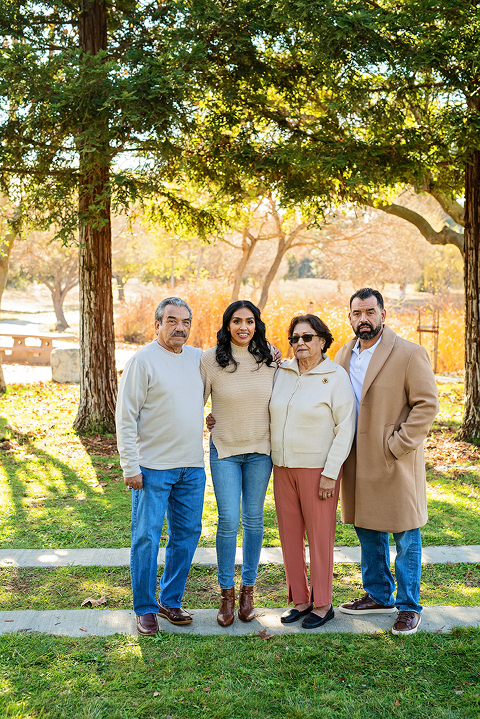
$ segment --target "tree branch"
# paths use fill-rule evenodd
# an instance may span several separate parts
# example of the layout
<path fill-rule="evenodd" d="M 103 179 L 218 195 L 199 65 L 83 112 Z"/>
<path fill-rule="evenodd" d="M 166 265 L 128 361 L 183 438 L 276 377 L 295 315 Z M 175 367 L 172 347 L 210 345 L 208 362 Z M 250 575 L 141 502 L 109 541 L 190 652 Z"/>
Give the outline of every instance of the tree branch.
<path fill-rule="evenodd" d="M 455 231 L 445 225 L 440 232 L 434 230 L 427 220 L 418 213 L 403 206 L 395 204 L 385 204 L 381 202 L 370 200 L 364 200 L 364 204 L 375 209 L 379 209 L 387 213 L 398 217 L 409 222 L 415 226 L 429 243 L 435 245 L 444 245 L 451 244 L 455 246 L 459 249 L 463 257 L 464 251 L 464 239 L 463 234 Z"/>
<path fill-rule="evenodd" d="M 465 223 L 464 208 L 457 201 L 453 200 L 439 190 L 431 187 L 427 191 L 433 196 L 445 211 L 456 223 L 463 227 L 464 227 Z"/>

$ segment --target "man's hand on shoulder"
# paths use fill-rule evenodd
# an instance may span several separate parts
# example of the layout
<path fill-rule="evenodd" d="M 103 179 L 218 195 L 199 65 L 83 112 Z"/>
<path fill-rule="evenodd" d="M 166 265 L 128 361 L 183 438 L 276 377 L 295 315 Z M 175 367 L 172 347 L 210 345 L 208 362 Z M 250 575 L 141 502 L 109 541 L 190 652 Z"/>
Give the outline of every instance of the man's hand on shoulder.
<path fill-rule="evenodd" d="M 124 479 L 124 483 L 129 487 L 132 489 L 141 489 L 143 486 L 143 477 L 142 473 L 140 473 L 132 477 L 125 477 Z"/>

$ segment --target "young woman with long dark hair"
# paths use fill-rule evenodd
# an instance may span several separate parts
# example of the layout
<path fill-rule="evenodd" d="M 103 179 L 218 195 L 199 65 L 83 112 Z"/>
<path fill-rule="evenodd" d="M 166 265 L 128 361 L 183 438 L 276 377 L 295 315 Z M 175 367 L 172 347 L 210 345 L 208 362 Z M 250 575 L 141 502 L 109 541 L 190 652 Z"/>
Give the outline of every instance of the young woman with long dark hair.
<path fill-rule="evenodd" d="M 201 361 L 201 371 L 205 386 L 205 401 L 212 395 L 212 413 L 215 419 L 210 445 L 210 466 L 218 509 L 216 543 L 221 602 L 216 621 L 222 626 L 228 626 L 234 622 L 235 598 L 234 574 L 237 536 L 241 513 L 243 532 L 243 561 L 238 616 L 243 621 L 251 621 L 255 616 L 253 596 L 263 538 L 263 507 L 272 467 L 270 450 L 269 404 L 276 367 L 271 348 L 265 338 L 265 327 L 258 308 L 249 301 L 239 300 L 229 305 L 223 316 L 222 326 L 217 335 L 217 345 L 204 352 Z"/>

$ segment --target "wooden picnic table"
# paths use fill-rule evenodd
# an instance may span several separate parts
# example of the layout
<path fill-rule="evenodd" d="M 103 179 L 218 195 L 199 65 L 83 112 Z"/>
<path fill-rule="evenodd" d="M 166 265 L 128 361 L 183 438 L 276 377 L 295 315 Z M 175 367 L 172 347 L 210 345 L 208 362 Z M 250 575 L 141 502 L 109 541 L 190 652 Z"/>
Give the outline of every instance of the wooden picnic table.
<path fill-rule="evenodd" d="M 0 351 L 2 363 L 24 363 L 34 365 L 49 365 L 54 341 L 70 341 L 76 339 L 75 335 L 55 332 L 28 332 L 0 331 L 0 343 L 2 338 L 10 338 L 14 341 L 10 347 L 2 343 L 0 346 Z"/>

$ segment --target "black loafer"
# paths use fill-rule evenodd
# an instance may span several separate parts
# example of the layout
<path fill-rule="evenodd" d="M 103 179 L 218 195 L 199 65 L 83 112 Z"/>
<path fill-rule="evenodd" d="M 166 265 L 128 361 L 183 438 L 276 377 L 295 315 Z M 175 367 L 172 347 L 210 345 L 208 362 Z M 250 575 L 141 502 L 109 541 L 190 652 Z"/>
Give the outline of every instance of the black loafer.
<path fill-rule="evenodd" d="M 334 615 L 333 604 L 327 613 L 324 617 L 321 617 L 316 614 L 312 612 L 304 619 L 301 626 L 304 628 L 309 629 L 317 628 L 324 625 L 328 621 L 334 618 L 335 614 Z"/>
<path fill-rule="evenodd" d="M 281 623 L 286 624 L 292 623 L 298 621 L 302 617 L 307 615 L 311 612 L 313 608 L 313 604 L 312 604 L 303 611 L 298 610 L 294 608 L 288 610 L 283 613 L 281 617 Z"/>

